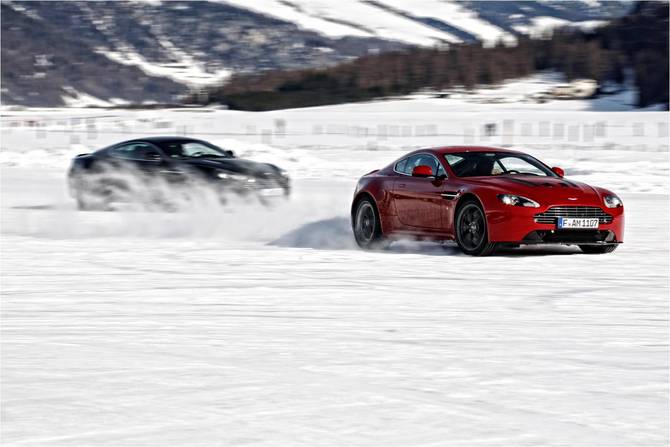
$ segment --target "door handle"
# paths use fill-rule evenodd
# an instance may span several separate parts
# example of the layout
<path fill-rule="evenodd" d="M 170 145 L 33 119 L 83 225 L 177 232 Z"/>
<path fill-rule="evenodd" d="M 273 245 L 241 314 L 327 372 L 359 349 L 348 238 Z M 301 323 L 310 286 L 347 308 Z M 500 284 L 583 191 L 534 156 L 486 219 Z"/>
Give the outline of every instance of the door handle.
<path fill-rule="evenodd" d="M 396 187 L 401 188 L 405 188 L 406 186 L 406 184 L 402 183 L 396 185 L 398 186 Z"/>
<path fill-rule="evenodd" d="M 448 200 L 453 200 L 460 196 L 461 191 L 444 191 L 440 193 L 441 197 Z"/>

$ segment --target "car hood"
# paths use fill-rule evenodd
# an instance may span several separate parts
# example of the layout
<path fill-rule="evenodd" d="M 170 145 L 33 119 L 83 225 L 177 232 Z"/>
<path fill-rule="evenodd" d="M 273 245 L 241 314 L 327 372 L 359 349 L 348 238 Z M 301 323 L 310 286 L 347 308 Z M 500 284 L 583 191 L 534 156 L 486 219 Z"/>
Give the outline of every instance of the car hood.
<path fill-rule="evenodd" d="M 232 158 L 199 158 L 195 159 L 182 160 L 185 163 L 194 167 L 216 169 L 257 177 L 265 177 L 278 175 L 278 171 L 276 167 L 270 164 L 254 162 L 254 161 Z"/>
<path fill-rule="evenodd" d="M 502 175 L 486 177 L 471 177 L 468 181 L 473 184 L 495 188 L 500 193 L 507 193 L 519 195 L 541 202 L 547 201 L 573 203 L 601 203 L 600 195 L 596 189 L 587 184 L 563 178 L 541 177 L 522 175 Z"/>

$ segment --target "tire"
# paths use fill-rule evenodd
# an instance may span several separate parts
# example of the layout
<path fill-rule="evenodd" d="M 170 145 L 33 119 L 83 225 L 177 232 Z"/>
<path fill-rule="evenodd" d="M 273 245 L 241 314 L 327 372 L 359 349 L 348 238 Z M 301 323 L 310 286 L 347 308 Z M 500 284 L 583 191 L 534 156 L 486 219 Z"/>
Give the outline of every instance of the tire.
<path fill-rule="evenodd" d="M 92 204 L 91 204 L 80 194 L 78 194 L 76 198 L 77 205 L 77 209 L 80 211 L 89 211 L 93 210 Z"/>
<path fill-rule="evenodd" d="M 77 205 L 78 210 L 83 211 L 110 211 L 111 209 L 109 204 L 107 200 L 103 198 L 93 198 L 88 194 L 78 194 L 76 199 Z"/>
<path fill-rule="evenodd" d="M 463 253 L 474 256 L 486 256 L 492 254 L 499 245 L 493 242 L 489 242 L 487 224 L 485 214 L 478 202 L 470 200 L 464 203 L 457 211 L 455 225 L 456 242 Z"/>
<path fill-rule="evenodd" d="M 614 252 L 618 246 L 617 244 L 612 244 L 608 245 L 579 245 L 579 248 L 586 254 L 604 254 Z"/>
<path fill-rule="evenodd" d="M 352 226 L 356 242 L 361 248 L 371 250 L 384 248 L 386 242 L 381 229 L 381 224 L 378 211 L 376 206 L 370 198 L 363 198 L 357 203 L 353 218 Z"/>
<path fill-rule="evenodd" d="M 95 191 L 84 189 L 78 189 L 75 194 L 78 210 L 83 211 L 107 211 L 111 210 L 110 205 L 110 194 L 105 194 L 99 191 Z"/>

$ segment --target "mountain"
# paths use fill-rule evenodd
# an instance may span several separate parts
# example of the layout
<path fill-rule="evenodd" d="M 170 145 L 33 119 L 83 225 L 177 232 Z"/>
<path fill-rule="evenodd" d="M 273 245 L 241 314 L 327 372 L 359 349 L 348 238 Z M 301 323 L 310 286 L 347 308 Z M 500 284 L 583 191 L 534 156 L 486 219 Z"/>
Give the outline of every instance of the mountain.
<path fill-rule="evenodd" d="M 499 40 L 514 41 L 514 36 L 560 25 L 591 26 L 626 13 L 631 7 L 630 2 L 545 0 L 535 1 L 480 1 L 416 0 L 352 0 L 335 2 L 331 0 L 225 0 L 232 4 L 294 23 L 305 29 L 309 29 L 334 38 L 345 36 L 373 37 L 399 41 L 412 45 L 429 46 L 478 40 L 493 44 Z"/>
<path fill-rule="evenodd" d="M 172 102 L 198 86 L 221 82 L 234 73 L 252 73 L 271 70 L 329 66 L 364 55 L 417 46 L 431 47 L 477 40 L 489 45 L 501 40 L 512 43 L 522 34 L 536 35 L 558 25 L 593 26 L 624 14 L 631 6 L 631 2 L 565 1 L 507 2 L 501 1 L 381 0 L 236 0 L 216 1 L 31 2 L 5 0 L 1 2 L 2 48 L 1 54 L 2 80 L 0 91 L 2 103 L 35 106 Z"/>

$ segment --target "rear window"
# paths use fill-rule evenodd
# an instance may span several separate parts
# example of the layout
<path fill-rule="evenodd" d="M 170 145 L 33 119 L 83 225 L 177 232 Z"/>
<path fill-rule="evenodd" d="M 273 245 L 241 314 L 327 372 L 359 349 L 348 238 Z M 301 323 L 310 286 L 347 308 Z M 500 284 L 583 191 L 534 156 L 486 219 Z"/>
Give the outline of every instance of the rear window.
<path fill-rule="evenodd" d="M 449 164 L 453 169 L 453 167 L 464 159 L 463 157 L 453 154 L 447 154 L 446 153 L 445 158 Z"/>

